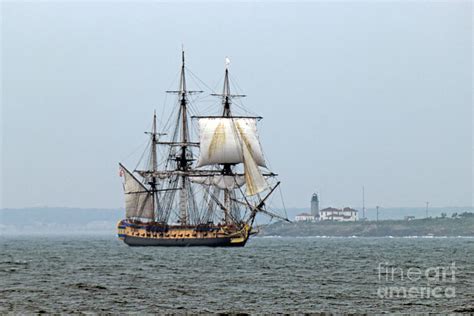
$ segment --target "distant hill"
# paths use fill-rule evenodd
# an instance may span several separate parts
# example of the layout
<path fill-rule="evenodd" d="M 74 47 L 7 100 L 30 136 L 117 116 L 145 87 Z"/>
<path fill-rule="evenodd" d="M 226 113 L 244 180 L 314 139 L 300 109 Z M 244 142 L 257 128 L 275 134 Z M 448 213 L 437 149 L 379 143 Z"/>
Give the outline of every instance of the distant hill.
<path fill-rule="evenodd" d="M 333 221 L 313 222 L 298 222 L 290 223 L 280 222 L 265 226 L 261 228 L 260 236 L 292 236 L 296 237 L 317 236 L 328 236 L 343 237 L 358 236 L 363 237 L 404 236 L 474 236 L 474 213 L 470 213 L 465 216 L 456 218 L 448 217 L 430 218 L 406 221 L 406 220 L 359 221 L 357 222 L 337 222 Z"/>
<path fill-rule="evenodd" d="M 15 234 L 20 233 L 37 234 L 62 234 L 66 233 L 89 234 L 115 234 L 116 224 L 124 215 L 124 208 L 110 209 L 93 209 L 58 207 L 44 207 L 38 208 L 0 209 L 0 234 Z M 415 216 L 415 218 L 425 218 L 425 210 L 422 208 L 410 208 L 396 208 L 380 209 L 379 219 L 402 219 L 406 216 Z M 449 216 L 453 213 L 461 213 L 465 211 L 473 211 L 473 207 L 452 207 L 450 208 L 430 208 L 429 215 L 435 217 L 445 213 Z M 296 215 L 303 212 L 308 212 L 308 208 L 287 208 L 288 219 L 293 220 Z M 269 223 L 268 217 L 259 215 L 256 222 L 260 225 Z M 369 208 L 366 213 L 368 219 L 376 219 L 375 210 Z M 277 210 L 279 214 L 284 214 L 284 210 Z"/>
<path fill-rule="evenodd" d="M 426 218 L 426 207 L 393 207 L 387 208 L 381 207 L 379 211 L 379 220 L 392 220 L 403 219 L 407 216 L 413 216 L 417 219 Z M 428 214 L 429 217 L 439 217 L 442 213 L 446 213 L 450 217 L 453 213 L 474 212 L 474 207 L 470 206 L 462 207 L 456 206 L 454 207 L 429 207 Z M 309 213 L 311 211 L 309 206 L 305 208 L 288 208 L 287 211 L 289 220 L 293 220 L 297 214 L 305 212 Z M 366 218 L 370 220 L 375 220 L 377 216 L 376 208 L 366 208 Z M 362 207 L 352 207 L 359 211 L 359 218 L 362 218 Z M 327 207 L 325 206 L 320 208 L 322 209 Z"/>
<path fill-rule="evenodd" d="M 87 209 L 59 207 L 57 208 L 36 208 L 14 209 L 0 209 L 0 231 L 4 234 L 15 234 L 19 233 L 36 234 L 44 234 L 85 233 L 104 234 L 115 233 L 115 228 L 118 221 L 123 217 L 124 209 Z"/>

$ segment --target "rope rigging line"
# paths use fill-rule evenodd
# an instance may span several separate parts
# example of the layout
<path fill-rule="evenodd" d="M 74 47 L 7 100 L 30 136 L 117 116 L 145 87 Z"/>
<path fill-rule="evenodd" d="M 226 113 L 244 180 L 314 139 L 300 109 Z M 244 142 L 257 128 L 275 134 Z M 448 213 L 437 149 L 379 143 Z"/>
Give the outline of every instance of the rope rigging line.
<path fill-rule="evenodd" d="M 142 161 L 145 155 L 149 150 L 150 145 L 151 147 L 151 142 L 149 141 L 139 160 L 134 169 L 135 171 L 138 168 Z"/>
<path fill-rule="evenodd" d="M 149 140 L 144 140 L 141 144 L 131 151 L 128 155 L 121 159 L 121 161 L 124 161 L 129 158 L 134 154 L 138 152 L 138 150 L 144 146 L 148 141 Z"/>
<path fill-rule="evenodd" d="M 232 104 L 235 105 L 245 112 L 249 115 L 257 116 L 259 115 L 254 112 L 250 111 L 249 109 L 244 106 L 241 98 L 235 98 Z M 238 84 L 236 80 L 233 76 L 229 75 L 229 81 L 233 88 L 234 87 L 238 88 L 234 90 L 236 90 L 238 94 L 242 94 L 242 90 L 243 91 Z"/>
<path fill-rule="evenodd" d="M 159 122 L 161 126 L 165 126 L 167 124 L 163 125 L 163 117 L 165 117 L 165 111 L 167 107 L 168 101 L 167 103 L 168 97 L 168 93 L 165 93 L 165 97 L 163 101 L 161 117 L 159 118 Z M 180 75 L 180 71 L 176 72 L 174 79 L 166 91 L 172 90 L 171 89 L 172 87 L 176 85 L 174 84 L 177 82 Z M 169 119 L 169 116 L 168 117 Z"/>
<path fill-rule="evenodd" d="M 216 91 L 216 90 L 212 88 L 208 85 L 195 74 L 187 67 L 185 67 L 189 74 L 191 74 L 191 78 L 197 80 L 202 84 L 210 91 Z M 217 84 L 216 85 L 217 87 Z"/>

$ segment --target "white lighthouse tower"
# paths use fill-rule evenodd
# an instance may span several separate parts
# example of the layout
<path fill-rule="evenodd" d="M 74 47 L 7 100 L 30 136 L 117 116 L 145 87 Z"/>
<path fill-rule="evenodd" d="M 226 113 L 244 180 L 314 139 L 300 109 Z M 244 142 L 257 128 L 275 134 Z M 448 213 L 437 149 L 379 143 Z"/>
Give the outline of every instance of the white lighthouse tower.
<path fill-rule="evenodd" d="M 316 192 L 312 195 L 311 202 L 311 214 L 314 218 L 315 220 L 319 220 L 320 215 L 319 212 L 319 198 Z"/>

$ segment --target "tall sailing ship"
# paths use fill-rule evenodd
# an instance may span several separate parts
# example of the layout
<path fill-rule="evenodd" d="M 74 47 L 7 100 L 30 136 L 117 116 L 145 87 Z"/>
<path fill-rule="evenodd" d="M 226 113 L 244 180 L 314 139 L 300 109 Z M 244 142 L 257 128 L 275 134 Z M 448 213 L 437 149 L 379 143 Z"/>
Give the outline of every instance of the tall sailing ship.
<path fill-rule="evenodd" d="M 254 226 L 257 214 L 263 214 L 283 220 L 287 218 L 269 210 L 265 204 L 281 183 L 275 179 L 276 175 L 267 168 L 257 131 L 258 116 L 235 115 L 232 106 L 234 99 L 245 95 L 231 94 L 229 79 L 229 61 L 226 59 L 223 93 L 211 95 L 221 98 L 222 104 L 217 115 L 203 116 L 190 116 L 191 96 L 202 91 L 188 91 L 186 83 L 186 70 L 183 50 L 179 87 L 177 91 L 166 91 L 177 95 L 176 112 L 169 122 L 174 122 L 170 128 L 169 139 L 163 140 L 164 134 L 157 131 L 156 112 L 153 117 L 152 130 L 148 133 L 150 140 L 144 155 L 145 168 L 130 170 L 120 163 L 120 174 L 123 178 L 126 218 L 118 222 L 118 235 L 127 245 L 135 246 L 244 246 L 251 235 L 258 233 Z M 198 125 L 199 142 L 192 140 L 192 125 Z M 159 152 L 164 153 L 161 158 Z"/>

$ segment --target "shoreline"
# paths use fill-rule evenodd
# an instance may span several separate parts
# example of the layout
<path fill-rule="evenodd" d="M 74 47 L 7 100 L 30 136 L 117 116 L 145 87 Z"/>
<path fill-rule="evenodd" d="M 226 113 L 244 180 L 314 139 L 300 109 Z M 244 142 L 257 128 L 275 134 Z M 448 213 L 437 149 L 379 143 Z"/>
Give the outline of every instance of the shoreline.
<path fill-rule="evenodd" d="M 356 237 L 414 237 L 421 237 L 425 238 L 436 237 L 474 237 L 474 216 L 467 216 L 462 218 L 432 218 L 409 220 L 392 220 L 370 221 L 340 222 L 333 221 L 311 222 L 301 222 L 285 223 L 279 222 L 264 226 L 261 229 L 260 237 L 267 236 L 302 237 Z"/>

